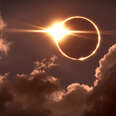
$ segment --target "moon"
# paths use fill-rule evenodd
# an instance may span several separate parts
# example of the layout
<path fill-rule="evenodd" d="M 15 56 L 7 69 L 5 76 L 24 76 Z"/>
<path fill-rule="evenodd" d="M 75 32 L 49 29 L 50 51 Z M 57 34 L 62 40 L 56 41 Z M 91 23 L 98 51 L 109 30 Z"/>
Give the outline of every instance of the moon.
<path fill-rule="evenodd" d="M 69 28 L 67 29 L 71 31 L 75 33 L 70 35 L 70 34 L 59 41 L 56 42 L 57 47 L 61 54 L 67 58 L 71 60 L 78 60 L 82 61 L 86 60 L 94 55 L 97 51 L 100 45 L 101 39 L 100 31 L 98 27 L 93 21 L 88 18 L 80 16 L 75 16 L 68 18 L 63 21 L 63 25 Z"/>

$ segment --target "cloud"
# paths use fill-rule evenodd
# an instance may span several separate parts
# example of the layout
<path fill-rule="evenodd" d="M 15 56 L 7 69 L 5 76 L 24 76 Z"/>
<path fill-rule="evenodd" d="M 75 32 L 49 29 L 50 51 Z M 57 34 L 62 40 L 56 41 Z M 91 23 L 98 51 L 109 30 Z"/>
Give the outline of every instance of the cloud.
<path fill-rule="evenodd" d="M 3 74 L 5 75 L 0 75 L 0 85 L 3 81 L 4 83 L 5 78 L 6 80 L 8 76 L 8 73 Z"/>
<path fill-rule="evenodd" d="M 77 83 L 74 83 L 70 85 L 66 88 L 67 89 L 63 91 L 62 89 L 62 93 L 64 94 L 61 94 L 62 96 L 60 100 L 59 101 L 54 103 L 54 105 L 53 105 L 51 110 L 53 114 L 53 116 L 82 116 L 83 114 L 83 112 L 86 107 L 86 103 L 87 97 L 89 93 L 89 92 L 93 89 L 86 85 L 81 85 Z"/>
<path fill-rule="evenodd" d="M 73 83 L 64 88 L 60 85 L 60 82 L 58 78 L 51 76 L 46 73 L 47 70 L 53 66 L 57 66 L 55 62 L 56 61 L 56 57 L 52 57 L 49 59 L 44 59 L 41 61 L 35 62 L 35 67 L 33 71 L 29 74 L 17 74 L 16 76 L 9 80 L 9 78 L 11 78 L 9 74 L 1 75 L 0 78 L 0 115 L 7 116 L 13 115 L 32 116 L 86 116 L 115 116 L 116 114 L 115 107 L 116 109 L 116 99 L 115 101 L 116 95 L 116 59 L 115 61 L 116 55 L 116 45 L 113 45 L 109 50 L 107 54 L 99 61 L 99 66 L 96 70 L 96 72 L 95 85 L 91 87 L 87 85 L 77 83 Z"/>
<path fill-rule="evenodd" d="M 7 73 L 3 75 L 0 75 L 0 115 L 7 116 L 14 115 L 21 116 L 19 115 L 26 116 L 49 116 L 51 115 L 51 111 L 49 109 L 50 104 L 54 101 L 51 98 L 51 96 L 54 92 L 62 90 L 61 89 L 60 84 L 58 79 L 45 73 L 45 71 L 43 72 L 39 71 L 40 69 L 38 65 L 37 67 L 32 71 L 33 73 L 27 75 L 25 74 L 18 74 L 14 77 L 10 77 L 10 74 Z M 46 67 L 44 67 L 45 69 L 50 68 L 55 65 L 55 57 L 51 57 L 49 60 L 45 59 L 46 60 L 42 60 L 42 62 L 43 63 L 45 63 Z M 38 72 L 34 73 L 34 70 L 36 69 L 37 70 L 38 68 Z M 41 63 L 40 61 L 39 63 Z M 43 61 L 46 61 L 44 62 Z"/>
<path fill-rule="evenodd" d="M 22 75 L 21 77 L 19 76 L 12 80 L 3 80 L 5 81 L 0 84 L 0 115 L 7 116 L 14 115 L 21 116 L 19 115 L 30 116 L 36 116 L 40 115 L 45 116 L 49 116 L 50 113 L 48 109 L 47 111 L 47 105 L 49 101 L 49 97 L 54 91 L 58 91 L 59 90 L 59 86 L 57 82 L 57 79 L 54 79 L 54 78 L 43 73 L 34 75 L 31 78 L 31 75 Z"/>
<path fill-rule="evenodd" d="M 63 116 L 85 116 L 112 116 L 116 115 L 116 109 L 115 111 L 116 105 L 116 66 L 116 45 L 113 45 L 109 50 L 107 54 L 99 61 L 99 66 L 96 70 L 96 74 L 95 84 L 93 87 L 89 87 L 86 85 L 81 85 L 77 83 L 75 84 L 70 85 L 68 86 L 66 91 L 65 94 L 60 101 L 60 102 L 57 103 L 58 105 L 56 109 L 61 109 L 57 111 L 63 114 L 60 115 Z"/>
<path fill-rule="evenodd" d="M 6 26 L 6 25 L 3 19 L 2 20 L 2 16 L 0 16 L 0 59 L 1 59 L 5 56 L 6 56 L 10 48 L 11 43 L 7 41 L 3 38 L 3 30 Z"/>
<path fill-rule="evenodd" d="M 7 41 L 3 38 L 0 38 L 0 59 L 1 59 L 8 54 L 8 52 L 10 48 L 11 43 Z"/>
<path fill-rule="evenodd" d="M 86 85 L 81 85 L 77 83 L 74 83 L 70 85 L 65 89 L 64 89 L 61 87 L 59 79 L 55 77 L 51 76 L 49 76 L 45 71 L 43 72 L 39 71 L 35 73 L 31 73 L 27 75 L 25 74 L 20 74 L 22 75 L 17 74 L 16 76 L 9 80 L 10 76 L 9 74 L 1 75 L 0 92 L 0 115 L 8 116 L 13 115 L 22 115 L 27 116 L 25 115 L 32 116 L 40 115 L 45 116 L 60 116 L 64 115 L 65 116 L 73 114 L 74 116 L 78 114 L 81 114 L 83 110 L 84 104 L 86 100 L 86 97 L 88 94 L 92 89 Z M 47 67 L 50 65 L 49 68 L 50 68 L 55 65 L 51 65 L 51 64 L 55 64 L 55 59 L 56 58 L 52 57 L 48 60 L 44 60 Z M 40 70 L 39 66 L 36 70 Z M 79 106 L 80 106 L 80 108 L 76 108 Z M 41 62 L 42 61 L 38 62 L 41 63 Z M 76 112 L 77 110 L 78 112 L 78 113 Z M 83 100 L 83 104 L 82 102 Z"/>
<path fill-rule="evenodd" d="M 95 85 L 92 87 L 87 86 L 89 85 L 81 85 L 78 83 L 74 83 L 70 85 L 62 92 L 65 93 L 60 95 L 62 96 L 60 100 L 54 104 L 53 109 L 52 107 L 53 116 L 112 116 L 116 115 L 116 109 L 115 111 L 116 105 L 116 65 L 116 45 L 113 45 L 109 50 L 107 54 L 99 61 L 99 66 L 96 70 L 96 74 Z"/>
<path fill-rule="evenodd" d="M 87 103 L 88 108 L 87 108 L 84 116 L 115 116 L 116 114 L 116 109 L 115 111 L 116 105 L 116 44 L 112 46 L 109 50 L 107 54 L 100 60 L 99 65 L 100 65 L 96 70 L 96 77 L 97 81 L 94 88 L 92 93 L 91 94 L 88 98 L 88 105 Z"/>
<path fill-rule="evenodd" d="M 0 115 L 8 116 L 12 115 L 33 116 L 39 115 L 46 116 L 68 116 L 73 115 L 71 116 L 81 115 L 85 106 L 86 98 L 92 89 L 86 85 L 82 85 L 75 83 L 74 85 L 74 83 L 68 86 L 65 91 L 63 88 L 62 89 L 58 79 L 52 76 L 50 76 L 44 73 L 37 73 L 34 75 L 18 75 L 14 78 L 12 80 L 6 79 L 8 75 L 8 74 L 1 76 L 0 91 Z"/>
<path fill-rule="evenodd" d="M 6 26 L 6 25 L 1 15 L 0 18 L 0 30 L 3 30 Z"/>
<path fill-rule="evenodd" d="M 40 61 L 38 61 L 34 62 L 35 67 L 31 74 L 34 75 L 32 74 L 38 73 L 45 72 L 49 69 L 57 65 L 55 62 L 56 62 L 57 57 L 56 56 L 52 56 L 52 57 L 49 58 L 51 59 L 47 59 L 45 58 Z"/>
<path fill-rule="evenodd" d="M 116 45 L 113 45 L 109 50 L 107 54 L 105 55 L 104 56 L 99 62 L 99 66 L 96 70 L 96 74 L 95 75 L 98 80 L 101 80 L 103 78 L 109 77 L 109 71 L 113 66 L 114 65 L 116 64 L 116 59 L 115 61 L 116 57 Z"/>

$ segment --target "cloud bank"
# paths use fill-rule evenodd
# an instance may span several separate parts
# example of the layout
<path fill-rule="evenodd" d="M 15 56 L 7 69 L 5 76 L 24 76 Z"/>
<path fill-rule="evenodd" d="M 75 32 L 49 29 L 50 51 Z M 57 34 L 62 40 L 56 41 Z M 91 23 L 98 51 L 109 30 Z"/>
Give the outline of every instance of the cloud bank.
<path fill-rule="evenodd" d="M 77 83 L 73 83 L 66 88 L 64 90 L 60 84 L 60 82 L 58 78 L 51 76 L 46 73 L 46 69 L 50 67 L 55 66 L 55 57 L 51 57 L 49 60 L 45 59 L 39 62 L 36 62 L 35 65 L 36 65 L 34 69 L 31 73 L 27 75 L 23 74 L 21 75 L 17 74 L 12 80 L 6 79 L 11 75 L 6 74 L 0 76 L 0 115 L 5 116 L 17 115 L 28 116 L 112 116 L 116 115 L 116 99 L 115 101 L 116 95 L 116 59 L 115 61 L 116 55 L 116 45 L 113 45 L 109 50 L 107 54 L 99 61 L 99 66 L 96 70 L 95 76 L 96 75 L 95 83 L 93 87 L 90 87 L 87 85 Z"/>

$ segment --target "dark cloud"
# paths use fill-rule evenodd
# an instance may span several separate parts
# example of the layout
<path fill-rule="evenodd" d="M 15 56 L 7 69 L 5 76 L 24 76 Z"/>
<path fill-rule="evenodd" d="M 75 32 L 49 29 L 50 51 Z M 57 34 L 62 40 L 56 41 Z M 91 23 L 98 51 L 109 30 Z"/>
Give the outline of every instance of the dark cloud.
<path fill-rule="evenodd" d="M 35 116 L 39 116 L 37 115 L 44 116 L 48 116 L 52 113 L 51 112 L 49 109 L 49 107 L 52 101 L 52 99 L 50 99 L 50 97 L 55 91 L 59 91 L 60 90 L 60 86 L 59 81 L 58 79 L 45 73 L 45 71 L 43 71 L 48 69 L 46 68 L 50 68 L 55 65 L 56 65 L 55 62 L 56 57 L 54 56 L 47 61 L 47 59 L 45 59 L 38 63 L 43 65 L 38 65 L 37 63 L 33 71 L 29 74 L 28 75 L 24 74 L 17 74 L 16 77 L 10 77 L 10 74 L 6 73 L 6 74 L 0 76 L 0 115 L 7 116 L 14 115 Z M 44 66 L 44 68 L 40 69 Z"/>
<path fill-rule="evenodd" d="M 55 107 L 53 108 L 54 116 L 93 116 L 112 116 L 116 115 L 116 109 L 115 111 L 116 105 L 116 77 L 116 59 L 115 61 L 116 55 L 116 45 L 113 45 L 109 50 L 107 54 L 99 61 L 99 66 L 96 70 L 96 78 L 94 83 L 95 83 L 93 87 L 90 87 L 86 85 L 81 85 L 77 83 L 69 85 L 65 91 L 64 90 L 64 94 L 61 100 L 58 101 L 60 102 L 55 103 Z"/>
<path fill-rule="evenodd" d="M 94 87 L 93 91 L 89 97 L 88 98 L 88 106 L 89 106 L 86 111 L 85 116 L 115 116 L 116 114 L 116 109 L 115 111 L 116 105 L 116 74 L 116 45 L 113 45 L 109 50 L 109 52 L 101 59 L 99 63 L 100 63 L 100 65 L 97 69 L 96 72 L 97 81 L 95 83 L 96 86 Z"/>
<path fill-rule="evenodd" d="M 84 111 L 86 107 L 86 103 L 87 97 L 89 93 L 89 92 L 93 89 L 86 85 L 81 85 L 77 83 L 74 83 L 70 85 L 65 89 L 67 90 L 62 91 L 61 97 L 62 96 L 59 101 L 54 104 L 51 110 L 52 110 L 53 116 L 83 116 L 83 111 Z"/>
<path fill-rule="evenodd" d="M 115 59 L 116 55 L 116 45 L 115 45 L 110 48 L 108 53 L 100 60 L 99 65 L 100 65 L 96 70 L 96 77 L 95 84 L 92 88 L 87 85 L 77 83 L 73 83 L 66 88 L 62 88 L 60 84 L 59 79 L 56 78 L 47 74 L 46 75 L 46 70 L 51 67 L 56 65 L 55 62 L 56 57 L 51 57 L 49 60 L 45 59 L 39 62 L 39 61 L 35 63 L 35 69 L 29 74 L 28 75 L 24 74 L 17 74 L 16 76 L 9 80 L 8 77 L 10 76 L 7 72 L 5 75 L 1 75 L 0 78 L 0 115 L 7 116 L 13 115 L 32 116 L 39 116 L 37 115 L 44 116 L 91 116 L 107 116 L 116 115 L 116 110 L 115 112 L 116 104 L 116 99 L 115 101 L 116 95 L 116 63 Z"/>
<path fill-rule="evenodd" d="M 41 65 L 37 65 L 33 71 L 28 75 L 24 74 L 17 74 L 16 77 L 10 77 L 10 74 L 1 75 L 0 78 L 0 115 L 8 116 L 13 115 L 23 115 L 34 116 L 38 115 L 47 116 L 56 116 L 69 115 L 73 114 L 74 116 L 78 114 L 80 115 L 82 113 L 83 109 L 85 106 L 86 97 L 91 89 L 86 85 L 81 85 L 77 83 L 69 85 L 66 89 L 61 88 L 61 86 L 58 79 L 52 76 L 47 75 L 45 71 L 42 71 L 41 73 Z M 42 66 L 46 66 L 43 68 L 46 70 L 48 67 L 48 63 L 50 68 L 55 65 L 55 57 L 52 57 L 48 60 L 43 60 L 37 63 L 42 64 Z M 47 61 L 44 64 L 43 61 Z M 80 108 L 76 107 L 80 106 Z M 8 78 L 9 76 L 10 80 Z"/>
<path fill-rule="evenodd" d="M 33 116 L 37 116 L 40 115 L 45 116 L 49 116 L 50 112 L 47 108 L 47 106 L 49 103 L 49 97 L 54 91 L 58 91 L 59 90 L 59 86 L 56 78 L 49 76 L 43 73 L 39 73 L 32 76 L 33 75 L 18 75 L 15 79 L 11 80 L 2 79 L 0 86 L 0 115 L 6 116 L 15 115 Z"/>

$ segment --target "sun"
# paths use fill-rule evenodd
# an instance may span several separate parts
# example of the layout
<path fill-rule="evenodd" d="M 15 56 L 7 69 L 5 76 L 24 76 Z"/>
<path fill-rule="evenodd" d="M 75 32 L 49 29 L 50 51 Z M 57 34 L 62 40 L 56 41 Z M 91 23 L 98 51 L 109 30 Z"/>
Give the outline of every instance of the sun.
<path fill-rule="evenodd" d="M 62 55 L 72 60 L 78 60 L 83 61 L 89 58 L 94 55 L 97 51 L 100 45 L 101 40 L 101 36 L 100 31 L 96 24 L 91 20 L 85 17 L 79 16 L 72 16 L 74 17 L 70 17 L 61 22 L 59 22 L 53 23 L 53 25 L 47 28 L 44 28 L 44 30 L 39 30 L 35 32 L 44 32 L 50 35 L 56 43 L 58 49 Z M 79 33 L 91 33 L 89 34 L 93 33 L 97 33 L 98 39 L 97 37 L 98 41 L 96 47 L 88 56 L 82 57 L 78 59 L 78 58 L 71 57 L 67 55 L 67 54 L 63 52 L 59 45 L 59 41 L 66 38 L 66 37 L 70 35 L 75 35 L 76 33 L 76 37 Z M 70 20 L 75 19 L 79 19 L 77 18 L 82 19 L 83 19 L 87 21 L 92 24 L 96 31 L 95 32 L 80 30 L 71 30 L 65 26 L 65 23 Z"/>
<path fill-rule="evenodd" d="M 57 22 L 55 23 L 50 27 L 46 29 L 46 31 L 51 37 L 52 35 L 52 37 L 55 41 L 56 42 L 60 41 L 62 39 L 67 36 L 71 33 L 68 29 L 68 28 L 63 25 L 65 24 L 61 22 Z"/>
<path fill-rule="evenodd" d="M 83 61 L 89 58 L 95 54 L 100 46 L 101 42 L 101 33 L 98 27 L 91 19 L 81 16 L 74 16 L 70 17 L 62 21 L 58 21 L 54 23 L 49 27 L 47 27 L 33 26 L 38 28 L 33 30 L 31 29 L 14 29 L 6 30 L 6 32 L 27 32 L 31 33 L 29 32 L 40 33 L 45 33 L 51 36 L 55 42 L 56 45 L 61 54 L 67 58 L 71 60 L 78 60 Z M 63 51 L 62 50 L 60 47 L 59 43 L 62 42 L 64 42 L 60 40 L 67 39 L 69 39 L 65 37 L 72 35 L 75 36 L 80 36 L 80 34 L 97 34 L 97 39 L 98 41 L 96 47 L 88 56 L 77 58 L 71 57 L 69 56 Z M 92 24 L 95 30 L 96 31 L 80 30 L 73 30 L 69 28 L 71 27 L 68 27 L 65 25 L 66 23 L 67 22 L 73 19 L 82 19 L 87 21 L 91 24 Z M 39 29 L 40 28 L 42 29 Z"/>

